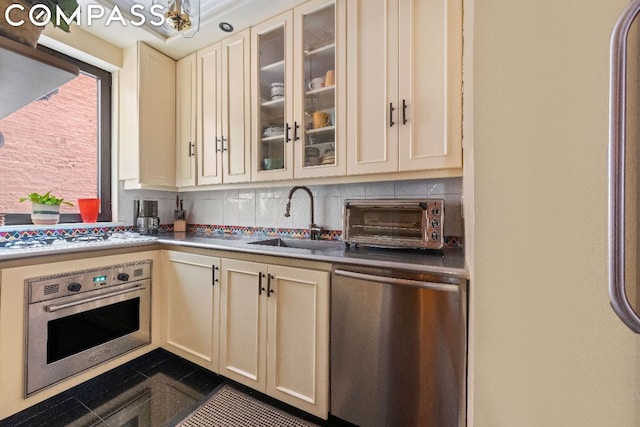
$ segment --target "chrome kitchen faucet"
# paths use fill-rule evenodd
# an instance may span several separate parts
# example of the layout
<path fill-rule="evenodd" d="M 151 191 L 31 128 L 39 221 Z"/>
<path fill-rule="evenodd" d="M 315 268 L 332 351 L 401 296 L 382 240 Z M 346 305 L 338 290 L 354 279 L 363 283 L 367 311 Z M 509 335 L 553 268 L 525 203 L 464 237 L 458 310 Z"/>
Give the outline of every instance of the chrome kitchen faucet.
<path fill-rule="evenodd" d="M 290 191 L 288 197 L 286 208 L 284 215 L 286 217 L 290 217 L 291 200 L 293 195 L 297 190 L 301 189 L 307 192 L 309 196 L 310 200 L 310 216 L 311 214 L 309 229 L 309 236 L 310 240 L 319 240 L 321 233 L 321 228 L 315 223 L 314 218 L 314 202 L 312 193 L 308 187 L 304 186 L 294 186 Z"/>

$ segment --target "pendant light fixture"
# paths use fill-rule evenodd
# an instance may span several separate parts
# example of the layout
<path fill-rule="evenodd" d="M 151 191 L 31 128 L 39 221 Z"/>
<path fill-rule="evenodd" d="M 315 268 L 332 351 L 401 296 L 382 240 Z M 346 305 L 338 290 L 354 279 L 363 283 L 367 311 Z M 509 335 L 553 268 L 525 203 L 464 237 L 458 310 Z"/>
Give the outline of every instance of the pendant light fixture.
<path fill-rule="evenodd" d="M 184 37 L 189 38 L 193 37 L 199 31 L 200 15 L 200 0 L 157 0 L 155 3 L 163 5 L 165 10 L 164 14 L 167 25 Z"/>

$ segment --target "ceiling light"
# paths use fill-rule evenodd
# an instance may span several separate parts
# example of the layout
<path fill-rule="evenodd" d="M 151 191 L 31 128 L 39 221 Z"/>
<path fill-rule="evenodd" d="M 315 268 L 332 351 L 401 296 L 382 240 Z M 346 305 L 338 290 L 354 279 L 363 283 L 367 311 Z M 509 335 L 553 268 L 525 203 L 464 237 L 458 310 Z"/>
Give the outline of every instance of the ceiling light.
<path fill-rule="evenodd" d="M 222 31 L 227 32 L 231 32 L 234 30 L 233 26 L 229 23 L 225 22 L 221 22 L 219 25 L 219 27 Z"/>
<path fill-rule="evenodd" d="M 177 31 L 184 37 L 191 38 L 198 32 L 200 17 L 200 0 L 154 0 L 154 4 L 159 4 L 164 6 L 164 15 L 166 19 L 166 23 L 173 29 Z"/>

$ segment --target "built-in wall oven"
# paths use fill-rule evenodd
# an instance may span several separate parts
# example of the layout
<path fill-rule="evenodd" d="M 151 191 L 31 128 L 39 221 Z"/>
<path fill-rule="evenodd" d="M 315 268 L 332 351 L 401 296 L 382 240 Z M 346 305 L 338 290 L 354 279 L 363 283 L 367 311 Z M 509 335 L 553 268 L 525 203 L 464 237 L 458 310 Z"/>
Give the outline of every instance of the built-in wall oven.
<path fill-rule="evenodd" d="M 30 395 L 60 381 L 113 358 L 150 343 L 151 337 L 151 260 L 145 260 L 93 269 L 27 279 L 25 283 L 27 305 L 26 310 L 26 326 L 25 396 Z"/>

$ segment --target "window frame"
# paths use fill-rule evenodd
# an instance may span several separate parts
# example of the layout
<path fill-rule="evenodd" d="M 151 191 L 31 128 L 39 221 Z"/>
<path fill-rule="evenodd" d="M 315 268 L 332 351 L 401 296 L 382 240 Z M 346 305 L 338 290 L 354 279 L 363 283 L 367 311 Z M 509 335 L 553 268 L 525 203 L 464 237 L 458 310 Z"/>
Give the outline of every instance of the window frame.
<path fill-rule="evenodd" d="M 49 48 L 38 44 L 37 49 L 52 56 L 60 58 L 78 66 L 81 72 L 97 77 L 99 81 L 98 93 L 99 103 L 98 141 L 97 166 L 98 170 L 97 183 L 97 196 L 101 201 L 98 222 L 112 222 L 112 136 L 112 73 Z M 32 225 L 30 214 L 7 212 L 5 221 L 5 225 Z M 82 219 L 79 213 L 75 214 L 61 213 L 59 224 L 70 223 L 81 223 Z"/>

